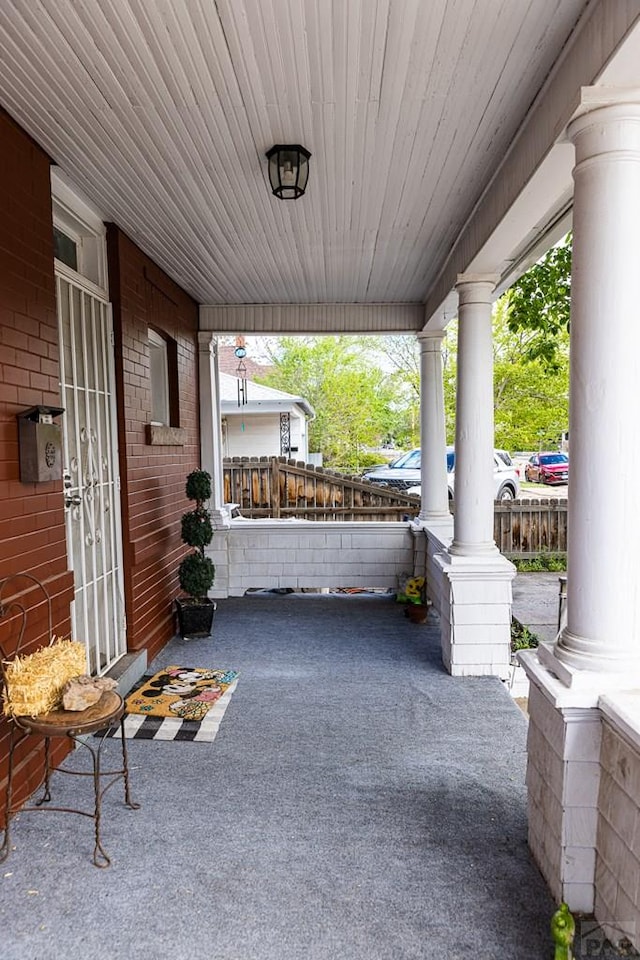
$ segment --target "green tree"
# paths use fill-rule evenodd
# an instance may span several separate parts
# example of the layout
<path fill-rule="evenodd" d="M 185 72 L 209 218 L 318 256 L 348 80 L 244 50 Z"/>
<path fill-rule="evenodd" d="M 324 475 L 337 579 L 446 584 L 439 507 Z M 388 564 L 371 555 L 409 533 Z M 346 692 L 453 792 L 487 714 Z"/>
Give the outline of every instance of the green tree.
<path fill-rule="evenodd" d="M 555 445 L 568 424 L 569 358 L 569 334 L 565 325 L 560 325 L 553 340 L 553 360 L 549 349 L 541 356 L 538 351 L 538 334 L 535 329 L 523 328 L 513 330 L 511 292 L 509 291 L 495 303 L 493 317 L 495 446 L 516 450 L 524 450 Z"/>
<path fill-rule="evenodd" d="M 508 291 L 510 307 L 508 323 L 512 333 L 529 333 L 526 349 L 526 359 L 540 362 L 546 370 L 553 371 L 562 366 L 562 334 L 566 334 L 569 328 L 571 288 L 572 236 L 570 232 L 540 260 L 517 280 Z"/>
<path fill-rule="evenodd" d="M 534 348 L 538 333 L 535 329 L 521 328 L 513 330 L 511 320 L 511 292 L 507 291 L 494 305 L 493 317 L 494 391 L 495 446 L 511 450 L 526 450 L 555 444 L 568 423 L 569 339 L 566 327 L 560 328 L 556 334 L 554 344 L 555 357 L 552 365 L 538 356 Z M 445 342 L 444 388 L 448 443 L 454 443 L 457 360 L 457 320 L 448 324 Z"/>
<path fill-rule="evenodd" d="M 287 337 L 279 339 L 272 345 L 270 357 L 274 370 L 260 380 L 265 384 L 306 398 L 314 408 L 316 415 L 309 428 L 310 449 L 322 452 L 326 465 L 351 472 L 360 472 L 367 463 L 366 448 L 380 443 L 385 437 L 393 420 L 394 389 L 392 380 L 371 360 L 365 338 L 328 336 L 316 338 Z"/>
<path fill-rule="evenodd" d="M 385 336 L 361 338 L 363 347 L 374 361 L 386 372 L 386 376 L 394 394 L 389 413 L 389 417 L 385 439 L 393 441 L 400 448 L 411 448 L 420 444 L 420 351 L 417 337 L 410 335 L 387 335 Z"/>

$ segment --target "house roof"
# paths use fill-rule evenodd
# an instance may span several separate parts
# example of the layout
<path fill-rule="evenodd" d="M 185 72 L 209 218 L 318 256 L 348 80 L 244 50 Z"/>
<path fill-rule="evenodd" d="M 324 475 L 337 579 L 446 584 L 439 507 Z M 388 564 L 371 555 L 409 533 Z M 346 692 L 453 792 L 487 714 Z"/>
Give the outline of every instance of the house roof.
<path fill-rule="evenodd" d="M 218 344 L 218 363 L 220 372 L 234 376 L 235 377 L 239 361 L 235 354 L 235 346 L 224 344 Z M 272 365 L 263 364 L 256 361 L 249 356 L 245 356 L 242 361 L 246 371 L 245 376 L 247 380 L 252 380 L 257 376 L 263 376 L 274 369 Z"/>
<path fill-rule="evenodd" d="M 254 382 L 247 383 L 247 403 L 241 406 L 238 405 L 238 390 L 239 378 L 222 372 L 219 374 L 220 384 L 221 412 L 226 415 L 237 413 L 260 413 L 289 411 L 295 406 L 299 407 L 307 418 L 312 419 L 315 415 L 315 411 L 306 399 Z"/>
<path fill-rule="evenodd" d="M 639 5 L 583 0 L 455 0 L 350 0 L 338 4 L 319 0 L 201 0 L 154 3 L 143 0 L 58 0 L 54 3 L 12 0 L 10 14 L 0 18 L 0 42 L 3 52 L 0 103 L 50 155 L 61 177 L 84 195 L 102 219 L 116 223 L 200 304 L 243 306 L 243 312 L 207 317 L 207 328 L 247 333 L 259 328 L 328 332 L 352 326 L 359 309 L 372 330 L 373 307 L 380 308 L 379 329 L 419 328 L 427 321 L 447 319 L 440 309 L 460 272 L 489 270 L 502 276 L 521 268 L 538 243 L 566 225 L 571 204 L 573 149 L 562 137 L 587 85 L 612 83 L 635 85 L 640 48 Z M 280 201 L 270 193 L 265 153 L 273 144 L 301 142 L 311 153 L 308 192 L 297 201 Z M 243 305 L 267 305 L 264 319 Z M 279 308 L 297 304 L 295 315 Z"/>

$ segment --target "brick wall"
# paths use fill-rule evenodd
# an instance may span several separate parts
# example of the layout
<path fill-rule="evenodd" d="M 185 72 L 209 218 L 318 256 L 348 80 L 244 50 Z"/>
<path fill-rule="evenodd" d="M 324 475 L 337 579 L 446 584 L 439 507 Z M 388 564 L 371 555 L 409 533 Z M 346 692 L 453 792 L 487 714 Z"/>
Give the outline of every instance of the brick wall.
<path fill-rule="evenodd" d="M 69 605 L 72 599 L 72 576 L 67 569 L 61 481 L 42 483 L 21 483 L 19 476 L 17 413 L 37 404 L 60 406 L 58 374 L 58 342 L 53 264 L 53 237 L 48 157 L 4 112 L 0 111 L 0 328 L 0 581 L 25 570 L 44 582 L 51 597 L 54 632 L 62 636 L 70 634 Z M 28 580 L 6 583 L 5 598 L 26 590 L 23 602 L 29 611 L 26 636 L 27 649 L 33 649 L 48 639 L 48 621 L 41 591 Z M 41 748 L 32 739 L 22 745 L 17 756 L 18 800 L 22 800 L 39 783 Z M 0 719 L 0 803 L 3 810 L 9 734 L 6 722 Z M 0 642 L 10 647 L 18 638 L 18 620 L 7 617 L 0 622 Z"/>
<path fill-rule="evenodd" d="M 197 353 L 198 306 L 116 227 L 109 225 L 107 234 L 110 287 L 114 316 L 120 459 L 123 512 L 123 537 L 128 646 L 131 650 L 146 648 L 151 659 L 175 632 L 173 600 L 179 593 L 177 570 L 185 549 L 180 537 L 180 515 L 192 506 L 184 495 L 186 474 L 199 466 L 199 443 Z M 178 392 L 174 420 L 181 433 L 177 444 L 151 444 L 147 429 L 151 418 L 151 404 L 147 339 L 149 326 L 170 338 L 176 347 Z"/>
<path fill-rule="evenodd" d="M 185 475 L 199 464 L 197 361 L 198 306 L 114 226 L 108 230 L 110 281 L 116 335 L 117 385 L 123 514 L 124 565 L 129 649 L 147 648 L 151 658 L 176 631 L 171 601 L 178 594 L 177 567 L 185 549 L 180 539 L 180 516 L 190 505 L 184 496 Z M 62 481 L 26 485 L 19 480 L 17 413 L 37 404 L 60 406 L 58 350 L 49 158 L 8 116 L 0 111 L 0 350 L 0 581 L 24 571 L 43 582 L 50 596 L 53 632 L 68 637 L 74 576 L 67 568 Z M 175 346 L 178 390 L 174 402 L 174 420 L 180 428 L 180 445 L 150 445 L 146 429 L 150 418 L 149 367 L 147 332 L 149 324 L 169 336 Z M 43 592 L 31 579 L 7 581 L 2 597 L 5 601 L 19 592 L 27 612 L 26 651 L 34 649 L 49 639 L 49 616 Z M 42 745 L 32 737 L 21 744 L 15 756 L 15 803 L 19 806 L 41 781 Z M 0 718 L 0 810 L 4 809 L 10 727 Z M 19 634 L 19 616 L 0 618 L 0 641 L 11 649 Z"/>

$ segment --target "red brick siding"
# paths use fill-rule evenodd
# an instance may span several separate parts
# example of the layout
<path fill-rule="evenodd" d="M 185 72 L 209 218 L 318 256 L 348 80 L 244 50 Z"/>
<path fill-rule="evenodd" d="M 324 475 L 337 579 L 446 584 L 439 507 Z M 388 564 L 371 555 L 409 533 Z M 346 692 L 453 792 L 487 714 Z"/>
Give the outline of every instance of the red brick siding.
<path fill-rule="evenodd" d="M 197 304 L 163 273 L 120 231 L 110 224 L 108 231 L 109 276 L 116 342 L 116 372 L 118 388 L 120 465 L 123 513 L 123 533 L 128 646 L 132 649 L 146 648 L 151 659 L 175 632 L 173 601 L 178 594 L 177 568 L 185 550 L 180 538 L 180 517 L 190 506 L 184 495 L 185 476 L 199 465 Z M 188 432 L 185 446 L 148 446 L 146 432 L 151 410 L 149 374 L 148 330 L 150 326 L 172 338 L 177 343 L 179 426 Z"/>
<path fill-rule="evenodd" d="M 173 598 L 178 594 L 177 567 L 185 549 L 180 540 L 180 516 L 189 505 L 184 496 L 185 474 L 199 465 L 197 358 L 197 305 L 114 226 L 108 233 L 111 296 L 114 304 L 125 580 L 129 649 L 146 648 L 152 658 L 174 633 Z M 7 115 L 0 111 L 0 314 L 0 580 L 24 571 L 42 580 L 51 596 L 53 631 L 60 636 L 69 636 L 73 577 L 67 569 L 62 482 L 27 484 L 20 482 L 16 413 L 36 404 L 60 405 L 49 158 Z M 179 378 L 178 420 L 188 435 L 184 447 L 147 446 L 145 429 L 149 419 L 147 327 L 151 325 L 176 340 Z M 30 581 L 10 582 L 3 598 L 22 592 L 28 613 L 24 648 L 29 652 L 48 640 L 48 620 L 40 591 Z M 42 780 L 42 744 L 36 737 L 21 742 L 15 756 L 15 805 L 23 802 Z M 0 717 L 0 826 L 6 791 L 9 725 Z M 16 617 L 0 618 L 0 642 L 11 649 L 19 633 Z M 59 761 L 64 753 L 57 747 L 53 756 Z"/>
<path fill-rule="evenodd" d="M 19 480 L 17 413 L 37 404 L 60 405 L 58 366 L 58 337 L 56 316 L 49 158 L 5 113 L 0 113 L 0 320 L 0 581 L 19 572 L 29 572 L 45 582 L 52 599 L 53 630 L 60 636 L 70 635 L 69 605 L 72 599 L 72 576 L 67 570 L 61 481 L 26 485 Z M 39 747 L 35 738 L 29 738 L 18 751 L 17 784 L 19 801 L 40 782 Z M 26 649 L 38 647 L 47 637 L 48 630 L 39 589 L 28 589 L 24 606 L 38 605 L 27 617 Z M 0 810 L 4 810 L 9 731 L 6 721 L 0 718 Z M 0 642 L 9 646 L 17 640 L 17 621 L 6 618 L 0 621 Z M 29 581 L 7 586 L 4 597 L 30 587 Z"/>

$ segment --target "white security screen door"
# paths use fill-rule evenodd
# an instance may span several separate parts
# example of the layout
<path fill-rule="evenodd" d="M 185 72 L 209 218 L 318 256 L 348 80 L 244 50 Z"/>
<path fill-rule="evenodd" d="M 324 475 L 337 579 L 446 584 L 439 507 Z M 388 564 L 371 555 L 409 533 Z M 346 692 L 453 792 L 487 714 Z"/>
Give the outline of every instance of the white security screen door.
<path fill-rule="evenodd" d="M 72 636 L 86 644 L 89 672 L 101 675 L 126 652 L 119 489 L 111 314 L 108 303 L 98 290 L 56 261 L 57 304 L 61 351 L 61 405 L 64 409 L 64 493 L 68 562 L 74 572 L 75 598 L 72 607 Z"/>

